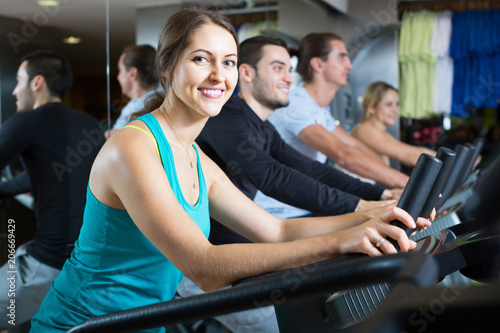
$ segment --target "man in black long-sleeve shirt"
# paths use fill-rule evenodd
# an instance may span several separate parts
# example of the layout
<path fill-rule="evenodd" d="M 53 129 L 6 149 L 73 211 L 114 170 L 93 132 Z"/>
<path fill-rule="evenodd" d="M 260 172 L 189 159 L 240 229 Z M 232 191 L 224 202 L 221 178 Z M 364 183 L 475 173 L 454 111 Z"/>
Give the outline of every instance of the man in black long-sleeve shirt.
<path fill-rule="evenodd" d="M 304 209 L 316 215 L 338 215 L 380 206 L 388 202 L 369 203 L 363 200 L 393 199 L 393 191 L 362 182 L 342 172 L 304 156 L 286 144 L 271 124 L 266 120 L 276 108 L 288 105 L 288 91 L 292 83 L 290 72 L 290 56 L 282 51 L 287 46 L 277 39 L 260 36 L 253 38 L 242 43 L 240 53 L 240 64 L 239 95 L 232 97 L 225 105 L 218 116 L 209 119 L 197 141 L 205 153 L 209 156 L 225 171 L 236 186 L 250 198 L 254 199 L 258 190 L 268 196 L 290 205 Z M 243 241 L 235 233 L 212 220 L 211 242 L 220 243 Z"/>
<path fill-rule="evenodd" d="M 93 161 L 104 141 L 104 136 L 97 121 L 91 116 L 80 111 L 72 110 L 62 104 L 62 99 L 71 86 L 72 76 L 67 61 L 60 55 L 47 51 L 39 51 L 24 57 L 18 71 L 17 78 L 18 83 L 13 93 L 17 100 L 17 112 L 1 125 L 0 132 L 0 168 L 4 167 L 19 154 L 27 171 L 8 182 L 0 183 L 0 195 L 12 195 L 29 190 L 33 193 L 37 228 L 33 241 L 23 245 L 15 243 L 15 231 L 23 227 L 23 221 L 7 221 L 13 236 L 9 238 L 8 254 L 10 260 L 0 270 L 0 330 L 22 324 L 30 319 L 36 312 L 44 296 L 70 254 L 81 228 L 85 201 L 86 189 Z M 14 294 L 8 292 L 13 282 L 15 286 Z"/>

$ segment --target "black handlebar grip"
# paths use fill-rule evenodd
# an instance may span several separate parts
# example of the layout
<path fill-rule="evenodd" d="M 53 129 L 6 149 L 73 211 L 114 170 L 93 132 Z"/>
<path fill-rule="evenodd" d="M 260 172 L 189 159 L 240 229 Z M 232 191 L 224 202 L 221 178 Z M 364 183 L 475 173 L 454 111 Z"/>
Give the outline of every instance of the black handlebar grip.
<path fill-rule="evenodd" d="M 439 198 L 436 204 L 436 209 L 439 209 L 449 198 L 453 193 L 458 184 L 460 184 L 460 175 L 462 174 L 462 170 L 467 167 L 468 158 L 470 154 L 471 149 L 463 145 L 459 144 L 455 146 L 456 157 L 454 163 L 450 172 L 448 178 L 445 183 L 441 192 L 442 196 L 443 197 Z"/>
<path fill-rule="evenodd" d="M 443 162 L 434 157 L 427 154 L 421 154 L 411 174 L 408 182 L 396 207 L 402 208 L 404 210 L 416 221 L 419 216 L 442 166 Z M 390 224 L 402 228 L 408 236 L 415 230 L 408 227 L 403 223 L 397 220 L 395 220 L 390 222 Z M 399 247 L 396 240 L 387 238 L 395 247 L 399 252 Z"/>
<path fill-rule="evenodd" d="M 483 147 L 484 143 L 485 140 L 482 138 L 478 138 L 470 145 L 472 150 L 468 159 L 468 162 L 466 168 L 465 166 L 465 171 L 461 180 L 460 183 L 455 190 L 457 190 L 458 189 L 460 185 L 464 184 L 467 179 L 467 178 L 472 171 L 473 171 L 473 167 L 475 162 L 479 155 Z"/>
<path fill-rule="evenodd" d="M 421 212 L 419 217 L 429 218 L 430 215 L 438 200 L 445 183 L 448 178 L 449 174 L 454 162 L 456 157 L 456 153 L 452 150 L 448 148 L 444 147 L 440 147 L 436 154 L 436 158 L 442 161 L 442 166 Z"/>
<path fill-rule="evenodd" d="M 470 173 L 469 166 L 472 167 L 471 160 L 473 156 L 475 153 L 475 146 L 470 143 L 466 143 L 464 144 L 469 150 L 466 159 L 459 175 L 455 184 L 455 186 L 453 189 L 453 193 L 455 193 L 463 186 L 465 181 Z"/>
<path fill-rule="evenodd" d="M 471 160 L 471 165 L 469 170 L 472 171 L 472 168 L 475 161 L 480 154 L 482 150 L 485 143 L 485 139 L 483 138 L 476 138 L 478 139 L 474 140 L 473 144 L 475 148 L 475 150 Z"/>

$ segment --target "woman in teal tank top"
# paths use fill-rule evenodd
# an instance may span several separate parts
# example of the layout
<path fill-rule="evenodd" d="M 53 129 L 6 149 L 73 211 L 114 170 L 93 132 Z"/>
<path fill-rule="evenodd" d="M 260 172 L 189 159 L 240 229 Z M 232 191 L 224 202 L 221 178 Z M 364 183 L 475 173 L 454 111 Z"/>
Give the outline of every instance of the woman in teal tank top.
<path fill-rule="evenodd" d="M 79 323 L 93 316 L 156 303 L 165 300 L 172 299 L 183 275 L 144 235 L 136 226 L 127 211 L 110 207 L 98 201 L 88 187 L 87 192 L 87 202 L 84 214 L 84 222 L 79 240 L 75 243 L 75 249 L 44 302 L 47 306 L 42 307 L 37 317 L 53 318 L 52 325 L 62 330 L 68 330 L 66 323 Z M 158 145 L 161 161 L 176 198 L 189 217 L 198 224 L 204 235 L 208 238 L 210 227 L 207 190 L 198 157 L 197 159 L 199 191 L 199 201 L 193 206 L 183 196 L 176 173 L 171 149 L 155 117 L 150 114 L 146 114 L 138 118 L 146 124 Z"/>
<path fill-rule="evenodd" d="M 74 250 L 32 321 L 32 332 L 64 332 L 92 317 L 172 299 L 179 281 L 185 275 L 206 291 L 217 289 L 244 278 L 326 259 L 341 253 L 356 252 L 380 255 L 377 243 L 387 236 L 397 239 L 403 252 L 416 245 L 387 222 L 397 219 L 410 226 L 414 223 L 408 213 L 396 208 L 368 221 L 366 215 L 357 215 L 300 219 L 280 220 L 258 207 L 232 184 L 223 171 L 200 150 L 194 142 L 208 118 L 217 115 L 234 90 L 238 76 L 237 60 L 238 47 L 236 34 L 231 24 L 219 14 L 202 9 L 185 8 L 172 15 L 167 21 L 160 36 L 156 61 L 164 91 L 146 102 L 146 109 L 138 113 L 130 125 L 118 131 L 106 142 L 95 160 L 90 176 L 83 226 Z M 207 239 L 209 232 L 209 210 L 212 217 L 256 243 L 213 246 Z M 241 66 L 239 72 L 251 77 L 253 72 L 248 66 Z M 396 252 L 386 241 L 379 249 L 384 252 Z M 275 60 L 289 64 L 289 58 Z M 160 332 L 160 327 L 144 331 Z M 351 228 L 354 217 L 359 225 Z"/>

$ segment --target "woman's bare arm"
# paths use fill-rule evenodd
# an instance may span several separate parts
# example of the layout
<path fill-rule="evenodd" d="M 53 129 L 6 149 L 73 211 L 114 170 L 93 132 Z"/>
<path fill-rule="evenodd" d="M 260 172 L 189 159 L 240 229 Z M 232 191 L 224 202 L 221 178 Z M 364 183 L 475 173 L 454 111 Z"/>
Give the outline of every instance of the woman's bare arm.
<path fill-rule="evenodd" d="M 393 137 L 390 133 L 381 130 L 365 123 L 360 125 L 353 131 L 353 135 L 374 151 L 381 155 L 385 155 L 392 159 L 396 160 L 408 166 L 413 167 L 416 163 L 420 154 L 425 153 L 435 156 L 435 151 L 422 147 L 410 145 L 402 142 Z"/>
<path fill-rule="evenodd" d="M 382 218 L 378 217 L 356 227 L 333 233 L 303 238 L 311 235 L 311 229 L 320 234 L 330 231 L 313 219 L 289 221 L 285 223 L 260 209 L 223 178 L 220 170 L 203 156 L 202 160 L 211 202 L 210 207 L 215 217 L 219 218 L 230 226 L 257 241 L 274 242 L 255 244 L 237 244 L 213 246 L 177 201 L 150 139 L 142 133 L 129 130 L 116 133 L 105 146 L 96 160 L 89 185 L 97 199 L 109 206 L 120 209 L 126 209 L 137 226 L 152 243 L 177 267 L 204 290 L 213 290 L 232 283 L 237 280 L 271 271 L 303 265 L 348 252 L 359 252 L 375 255 L 381 254 L 373 245 L 383 237 L 389 236 L 398 240 L 403 251 L 415 246 L 400 229 L 389 225 L 387 221 L 397 218 L 410 225 L 414 222 L 404 211 L 395 208 L 386 213 Z M 394 248 L 384 245 L 383 251 L 389 253 L 395 252 Z M 273 243 L 286 239 L 297 239 L 279 243 Z M 309 230 L 309 235 L 303 230 Z"/>

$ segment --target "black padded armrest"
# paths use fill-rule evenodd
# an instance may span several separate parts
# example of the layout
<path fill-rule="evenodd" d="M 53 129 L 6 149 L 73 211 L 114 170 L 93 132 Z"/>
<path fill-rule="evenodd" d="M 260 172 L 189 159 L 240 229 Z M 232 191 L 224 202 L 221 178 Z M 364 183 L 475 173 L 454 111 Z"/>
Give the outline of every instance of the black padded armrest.
<path fill-rule="evenodd" d="M 267 305 L 280 304 L 304 298 L 368 284 L 398 280 L 403 280 L 408 283 L 423 286 L 429 285 L 435 282 L 438 272 L 438 266 L 433 258 L 423 253 L 400 253 L 393 255 L 387 255 L 373 258 L 365 256 L 350 256 L 332 259 L 306 266 L 275 272 L 244 280 L 227 289 L 170 301 L 92 318 L 70 330 L 69 333 L 98 332 L 126 332 L 169 325 L 188 321 L 192 321 Z M 406 266 L 411 269 L 405 271 Z"/>

